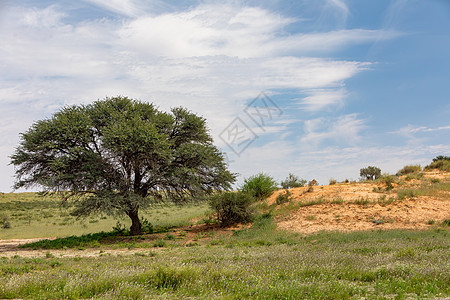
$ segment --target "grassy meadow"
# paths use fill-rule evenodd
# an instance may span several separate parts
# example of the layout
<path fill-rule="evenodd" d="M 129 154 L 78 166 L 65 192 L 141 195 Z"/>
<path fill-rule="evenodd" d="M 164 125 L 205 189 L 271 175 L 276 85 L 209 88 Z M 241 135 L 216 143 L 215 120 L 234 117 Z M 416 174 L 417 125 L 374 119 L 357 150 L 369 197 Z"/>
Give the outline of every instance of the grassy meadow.
<path fill-rule="evenodd" d="M 391 230 L 376 230 L 361 232 L 323 232 L 305 235 L 277 229 L 275 218 L 298 208 L 295 204 L 288 203 L 275 207 L 259 202 L 255 221 L 247 226 L 225 231 L 212 221 L 207 204 L 184 206 L 157 206 L 141 215 L 158 229 L 156 233 L 133 237 L 121 235 L 111 230 L 117 221 L 109 217 L 97 216 L 78 221 L 66 210 L 59 207 L 56 199 L 42 198 L 33 193 L 0 194 L 0 217 L 7 218 L 11 228 L 0 228 L 0 239 L 47 237 L 61 237 L 28 245 L 15 255 L 5 256 L 0 250 L 0 299 L 238 299 L 435 299 L 450 297 L 450 240 L 449 221 L 435 224 L 425 231 Z M 434 182 L 422 181 L 411 187 L 399 186 L 397 199 L 427 195 L 448 197 L 448 181 Z M 188 227 L 181 226 L 204 224 L 198 231 L 190 232 Z M 125 218 L 119 222 L 128 227 L 130 222 Z M 24 254 L 37 248 L 34 256 Z M 82 254 L 87 252 L 96 254 L 90 256 Z M 127 248 L 128 252 L 116 251 Z M 333 204 L 342 206 L 342 201 Z"/>
<path fill-rule="evenodd" d="M 180 239 L 173 239 L 163 244 L 141 242 L 135 245 L 139 250 L 132 255 L 121 256 L 110 253 L 111 245 L 98 245 L 99 257 L 72 257 L 56 256 L 49 252 L 39 258 L 26 258 L 18 255 L 11 258 L 0 258 L 0 298 L 69 299 L 241 299 L 401 299 L 446 297 L 450 294 L 450 263 L 448 259 L 450 242 L 448 230 L 438 228 L 428 231 L 384 231 L 341 233 L 322 233 L 303 237 L 297 234 L 277 231 L 271 216 L 262 216 L 248 229 L 237 231 L 231 236 L 211 232 L 197 242 L 184 245 Z"/>
<path fill-rule="evenodd" d="M 128 228 L 132 223 L 126 216 L 118 220 L 108 216 L 92 216 L 78 220 L 76 217 L 70 215 L 70 210 L 61 208 L 57 199 L 49 197 L 42 197 L 35 193 L 0 193 L 0 218 L 6 218 L 11 227 L 7 229 L 0 228 L 0 239 L 14 239 L 62 237 L 74 235 L 80 235 L 105 231 L 111 231 L 118 221 L 123 226 Z M 181 206 L 167 205 L 156 206 L 149 210 L 141 212 L 141 218 L 149 220 L 155 227 L 168 227 L 188 225 L 192 223 L 192 219 L 203 219 L 210 211 L 207 204 Z"/>

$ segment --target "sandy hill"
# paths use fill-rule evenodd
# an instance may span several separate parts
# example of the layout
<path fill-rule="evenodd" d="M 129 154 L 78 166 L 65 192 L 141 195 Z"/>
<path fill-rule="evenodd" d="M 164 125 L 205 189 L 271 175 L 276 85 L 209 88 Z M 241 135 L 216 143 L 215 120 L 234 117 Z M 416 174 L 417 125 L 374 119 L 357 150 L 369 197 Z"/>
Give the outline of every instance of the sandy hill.
<path fill-rule="evenodd" d="M 382 179 L 375 182 L 359 183 L 338 183 L 333 185 L 319 186 L 314 186 L 313 191 L 307 192 L 308 187 L 294 188 L 290 189 L 291 197 L 289 202 L 276 206 L 279 211 L 286 211 L 286 213 L 280 213 L 277 222 L 279 228 L 307 234 L 324 230 L 331 231 L 343 231 L 385 229 L 425 229 L 440 224 L 446 220 L 450 219 L 450 173 L 444 173 L 435 171 L 412 174 L 393 179 L 392 189 L 388 189 L 388 183 Z M 284 194 L 286 190 L 278 190 L 268 200 L 268 204 L 274 204 L 279 194 Z"/>

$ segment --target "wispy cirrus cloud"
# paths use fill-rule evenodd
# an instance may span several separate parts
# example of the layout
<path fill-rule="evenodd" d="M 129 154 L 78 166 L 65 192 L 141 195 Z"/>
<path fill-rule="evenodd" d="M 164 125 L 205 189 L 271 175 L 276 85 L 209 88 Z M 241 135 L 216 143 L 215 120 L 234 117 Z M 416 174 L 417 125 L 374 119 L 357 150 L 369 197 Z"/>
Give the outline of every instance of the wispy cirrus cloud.
<path fill-rule="evenodd" d="M 450 126 L 441 126 L 433 128 L 425 126 L 417 126 L 409 125 L 404 127 L 403 127 L 398 130 L 390 132 L 392 134 L 396 134 L 408 139 L 410 143 L 416 143 L 421 141 L 425 138 L 430 138 L 434 136 L 438 136 L 442 134 L 450 134 Z"/>
<path fill-rule="evenodd" d="M 103 9 L 105 9 L 120 15 L 131 18 L 136 18 L 143 15 L 151 13 L 155 13 L 163 9 L 166 9 L 172 7 L 164 1 L 156 0 L 144 0 L 146 1 L 138 0 L 82 0 L 85 2 L 93 4 Z"/>
<path fill-rule="evenodd" d="M 333 89 L 332 87 L 328 89 L 319 89 L 311 90 L 306 93 L 310 94 L 302 99 L 301 98 L 301 103 L 304 107 L 305 110 L 313 112 L 322 110 L 325 108 L 331 108 L 337 106 L 342 105 L 348 93 L 344 88 Z"/>

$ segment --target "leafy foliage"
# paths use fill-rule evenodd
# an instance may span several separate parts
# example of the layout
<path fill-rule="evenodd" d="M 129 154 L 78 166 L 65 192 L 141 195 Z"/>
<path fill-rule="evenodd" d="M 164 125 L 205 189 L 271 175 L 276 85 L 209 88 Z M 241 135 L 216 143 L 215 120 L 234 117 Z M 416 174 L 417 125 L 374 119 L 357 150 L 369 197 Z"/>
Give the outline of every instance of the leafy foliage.
<path fill-rule="evenodd" d="M 255 198 L 261 200 L 270 196 L 274 191 L 278 189 L 276 181 L 270 176 L 263 173 L 259 173 L 248 178 L 244 180 L 244 184 L 240 187 L 242 191 L 248 193 Z"/>
<path fill-rule="evenodd" d="M 432 160 L 432 162 L 443 161 L 450 161 L 450 156 L 446 156 L 441 155 L 437 156 Z"/>
<path fill-rule="evenodd" d="M 450 172 L 450 157 L 440 155 L 433 159 L 431 164 L 425 167 L 426 170 L 429 170 L 438 169 L 442 171 L 445 171 Z"/>
<path fill-rule="evenodd" d="M 412 173 L 420 172 L 422 169 L 420 165 L 406 165 L 408 166 L 404 166 L 401 170 L 398 171 L 396 175 L 398 176 L 405 175 Z"/>
<path fill-rule="evenodd" d="M 372 166 L 368 166 L 368 167 L 360 169 L 360 176 L 365 179 L 368 180 L 374 180 L 380 177 L 381 175 L 381 169 L 377 167 Z"/>
<path fill-rule="evenodd" d="M 89 105 L 72 106 L 63 108 L 49 119 L 36 122 L 26 133 L 22 134 L 20 144 L 11 158 L 11 163 L 16 166 L 16 188 L 25 188 L 37 185 L 43 186 L 46 191 L 61 192 L 64 201 L 73 200 L 77 207 L 72 214 L 79 216 L 84 216 L 94 213 L 125 214 L 133 220 L 130 231 L 133 235 L 141 233 L 142 228 L 138 213 L 140 208 L 145 208 L 157 201 L 166 199 L 179 203 L 183 203 L 194 197 L 200 197 L 218 190 L 229 189 L 236 176 L 228 171 L 222 154 L 213 144 L 206 125 L 206 120 L 182 108 L 173 108 L 170 113 L 160 112 L 151 104 L 129 99 L 124 96 L 97 101 Z"/>
<path fill-rule="evenodd" d="M 254 198 L 249 194 L 245 192 L 226 192 L 214 195 L 210 197 L 210 207 L 216 212 L 218 221 L 222 226 L 226 226 L 238 223 L 245 223 L 251 221 L 253 216 L 253 211 L 251 207 L 250 207 L 253 202 L 254 204 Z"/>
<path fill-rule="evenodd" d="M 285 189 L 300 187 L 304 187 L 307 182 L 305 179 L 301 179 L 295 175 L 291 173 L 289 173 L 289 175 L 285 180 L 280 183 L 282 188 Z"/>

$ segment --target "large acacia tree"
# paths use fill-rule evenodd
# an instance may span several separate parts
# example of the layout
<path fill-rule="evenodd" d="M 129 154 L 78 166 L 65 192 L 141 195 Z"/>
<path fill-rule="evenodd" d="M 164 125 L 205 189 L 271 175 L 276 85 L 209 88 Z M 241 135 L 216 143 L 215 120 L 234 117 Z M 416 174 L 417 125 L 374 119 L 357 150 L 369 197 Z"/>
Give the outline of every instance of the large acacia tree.
<path fill-rule="evenodd" d="M 162 199 L 182 203 L 193 198 L 199 198 L 214 191 L 228 189 L 236 176 L 228 171 L 222 154 L 214 145 L 206 125 L 206 120 L 183 108 L 173 108 L 170 113 L 161 112 L 151 104 L 123 97 L 115 97 L 97 101 L 92 104 L 65 107 L 48 119 L 35 122 L 28 131 L 22 134 L 20 144 L 11 157 L 11 162 L 16 168 L 16 177 L 15 188 L 27 188 L 38 185 L 46 191 L 60 192 L 64 202 L 69 201 L 75 203 L 74 216 L 86 216 L 93 213 L 122 214 L 129 216 L 132 222 L 130 233 L 134 235 L 141 233 L 141 224 L 138 213 L 140 209 L 146 208 L 154 202 Z"/>

